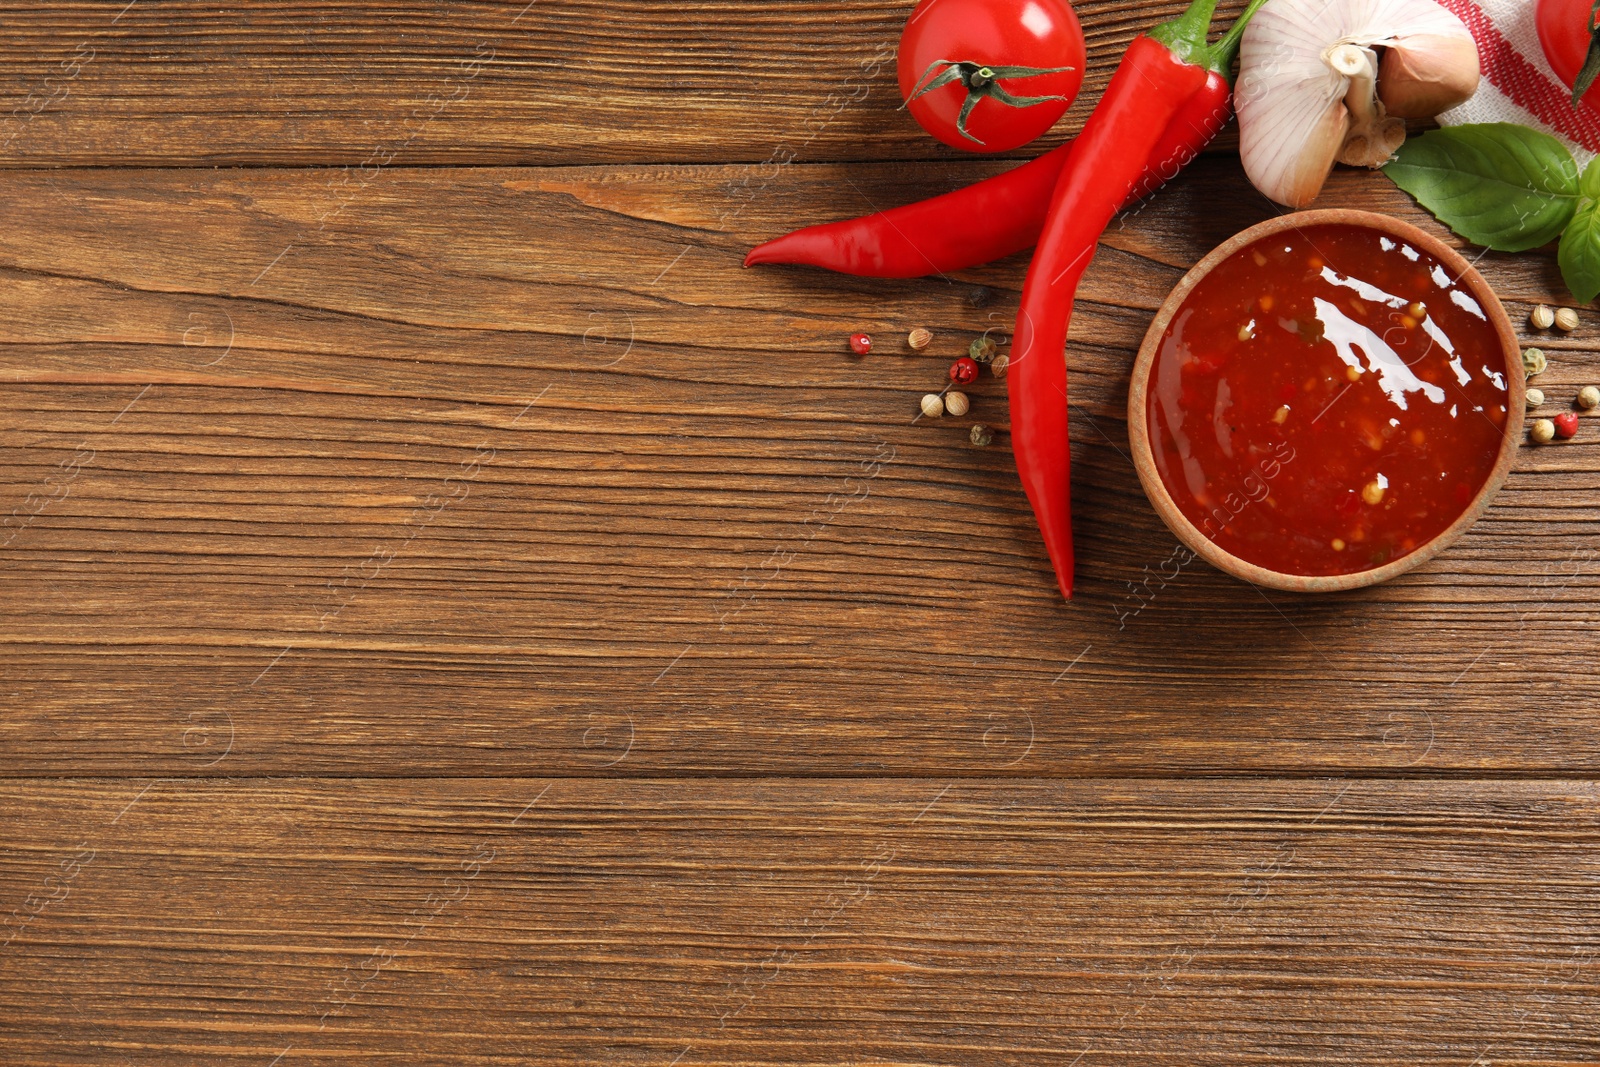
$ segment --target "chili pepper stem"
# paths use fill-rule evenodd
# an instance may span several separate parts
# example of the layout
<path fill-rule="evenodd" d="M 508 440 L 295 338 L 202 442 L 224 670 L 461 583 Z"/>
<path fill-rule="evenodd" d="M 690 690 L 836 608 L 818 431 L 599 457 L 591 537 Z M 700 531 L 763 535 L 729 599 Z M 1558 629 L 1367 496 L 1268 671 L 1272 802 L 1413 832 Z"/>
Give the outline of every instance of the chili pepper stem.
<path fill-rule="evenodd" d="M 1231 68 L 1238 53 L 1243 34 L 1254 14 L 1265 4 L 1267 0 L 1251 0 L 1222 38 L 1209 48 L 1212 53 L 1210 68 L 1219 73 L 1231 83 L 1232 79 Z"/>
<path fill-rule="evenodd" d="M 1181 61 L 1210 69 L 1211 54 L 1206 41 L 1217 0 L 1192 0 L 1183 14 L 1148 31 L 1147 36 L 1161 44 Z"/>

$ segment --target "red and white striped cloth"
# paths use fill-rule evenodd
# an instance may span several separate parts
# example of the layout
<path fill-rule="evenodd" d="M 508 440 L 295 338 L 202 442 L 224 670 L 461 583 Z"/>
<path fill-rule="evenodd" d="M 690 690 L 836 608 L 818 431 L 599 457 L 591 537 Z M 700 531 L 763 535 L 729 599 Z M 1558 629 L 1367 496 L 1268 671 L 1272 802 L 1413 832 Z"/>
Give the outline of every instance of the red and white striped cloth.
<path fill-rule="evenodd" d="M 1556 78 L 1545 57 L 1535 28 L 1535 0 L 1437 0 L 1441 5 L 1459 17 L 1475 38 L 1479 52 L 1482 75 L 1477 93 L 1466 103 L 1439 116 L 1442 125 L 1489 122 L 1515 122 L 1545 130 L 1565 141 L 1581 165 L 1600 152 L 1600 115 L 1587 107 L 1574 109 L 1570 102 L 1570 90 Z"/>

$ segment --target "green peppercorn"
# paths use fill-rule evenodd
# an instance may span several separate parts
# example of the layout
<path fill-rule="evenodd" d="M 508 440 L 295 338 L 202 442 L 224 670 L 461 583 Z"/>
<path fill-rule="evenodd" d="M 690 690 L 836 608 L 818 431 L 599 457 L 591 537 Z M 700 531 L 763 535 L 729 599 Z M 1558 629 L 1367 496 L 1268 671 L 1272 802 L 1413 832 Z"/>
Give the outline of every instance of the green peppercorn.
<path fill-rule="evenodd" d="M 972 426 L 969 436 L 971 444 L 977 447 L 986 447 L 992 443 L 994 435 L 992 429 L 981 423 Z"/>
<path fill-rule="evenodd" d="M 1525 371 L 1528 376 L 1533 376 L 1543 373 L 1547 368 L 1548 363 L 1545 355 L 1542 350 L 1536 347 L 1531 347 L 1523 350 L 1522 358 Z"/>
<path fill-rule="evenodd" d="M 992 361 L 997 351 L 996 343 L 986 335 L 973 340 L 969 347 L 969 357 L 981 364 L 987 364 Z"/>

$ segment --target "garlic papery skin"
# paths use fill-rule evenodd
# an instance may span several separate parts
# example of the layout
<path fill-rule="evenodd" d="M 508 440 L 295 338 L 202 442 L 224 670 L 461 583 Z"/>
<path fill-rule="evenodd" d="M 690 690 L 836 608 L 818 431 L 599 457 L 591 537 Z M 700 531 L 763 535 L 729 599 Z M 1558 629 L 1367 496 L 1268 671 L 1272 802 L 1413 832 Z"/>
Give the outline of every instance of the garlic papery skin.
<path fill-rule="evenodd" d="M 1235 97 L 1240 127 L 1240 154 L 1246 173 L 1258 190 L 1277 202 L 1299 209 L 1315 199 L 1335 159 L 1359 165 L 1380 166 L 1404 140 L 1403 117 L 1423 117 L 1416 109 L 1433 106 L 1428 116 L 1460 103 L 1475 90 L 1478 78 L 1478 51 L 1462 21 L 1432 0 L 1269 0 L 1253 17 L 1241 40 L 1240 71 Z M 1385 74 L 1396 77 L 1393 91 L 1384 84 Z M 1386 94 L 1396 101 L 1395 113 L 1390 115 Z"/>
<path fill-rule="evenodd" d="M 1474 95 L 1479 81 L 1479 60 L 1476 44 L 1470 36 L 1446 36 L 1423 34 L 1400 39 L 1387 46 L 1379 67 L 1378 94 L 1388 113 L 1407 119 L 1431 118 L 1465 102 Z"/>

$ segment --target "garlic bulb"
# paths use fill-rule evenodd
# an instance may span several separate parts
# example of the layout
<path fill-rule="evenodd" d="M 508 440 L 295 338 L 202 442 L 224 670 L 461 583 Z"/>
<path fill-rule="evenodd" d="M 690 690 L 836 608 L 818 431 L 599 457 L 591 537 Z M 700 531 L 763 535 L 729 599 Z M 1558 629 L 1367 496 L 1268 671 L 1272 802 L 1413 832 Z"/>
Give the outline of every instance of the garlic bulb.
<path fill-rule="evenodd" d="M 1242 38 L 1236 105 L 1239 117 L 1241 159 L 1252 184 L 1271 199 L 1298 209 L 1316 197 L 1334 161 L 1377 167 L 1387 160 L 1405 139 L 1403 118 L 1426 118 L 1464 102 L 1475 92 L 1479 74 L 1478 54 L 1471 35 L 1458 18 L 1433 0 L 1269 0 L 1252 19 Z"/>

